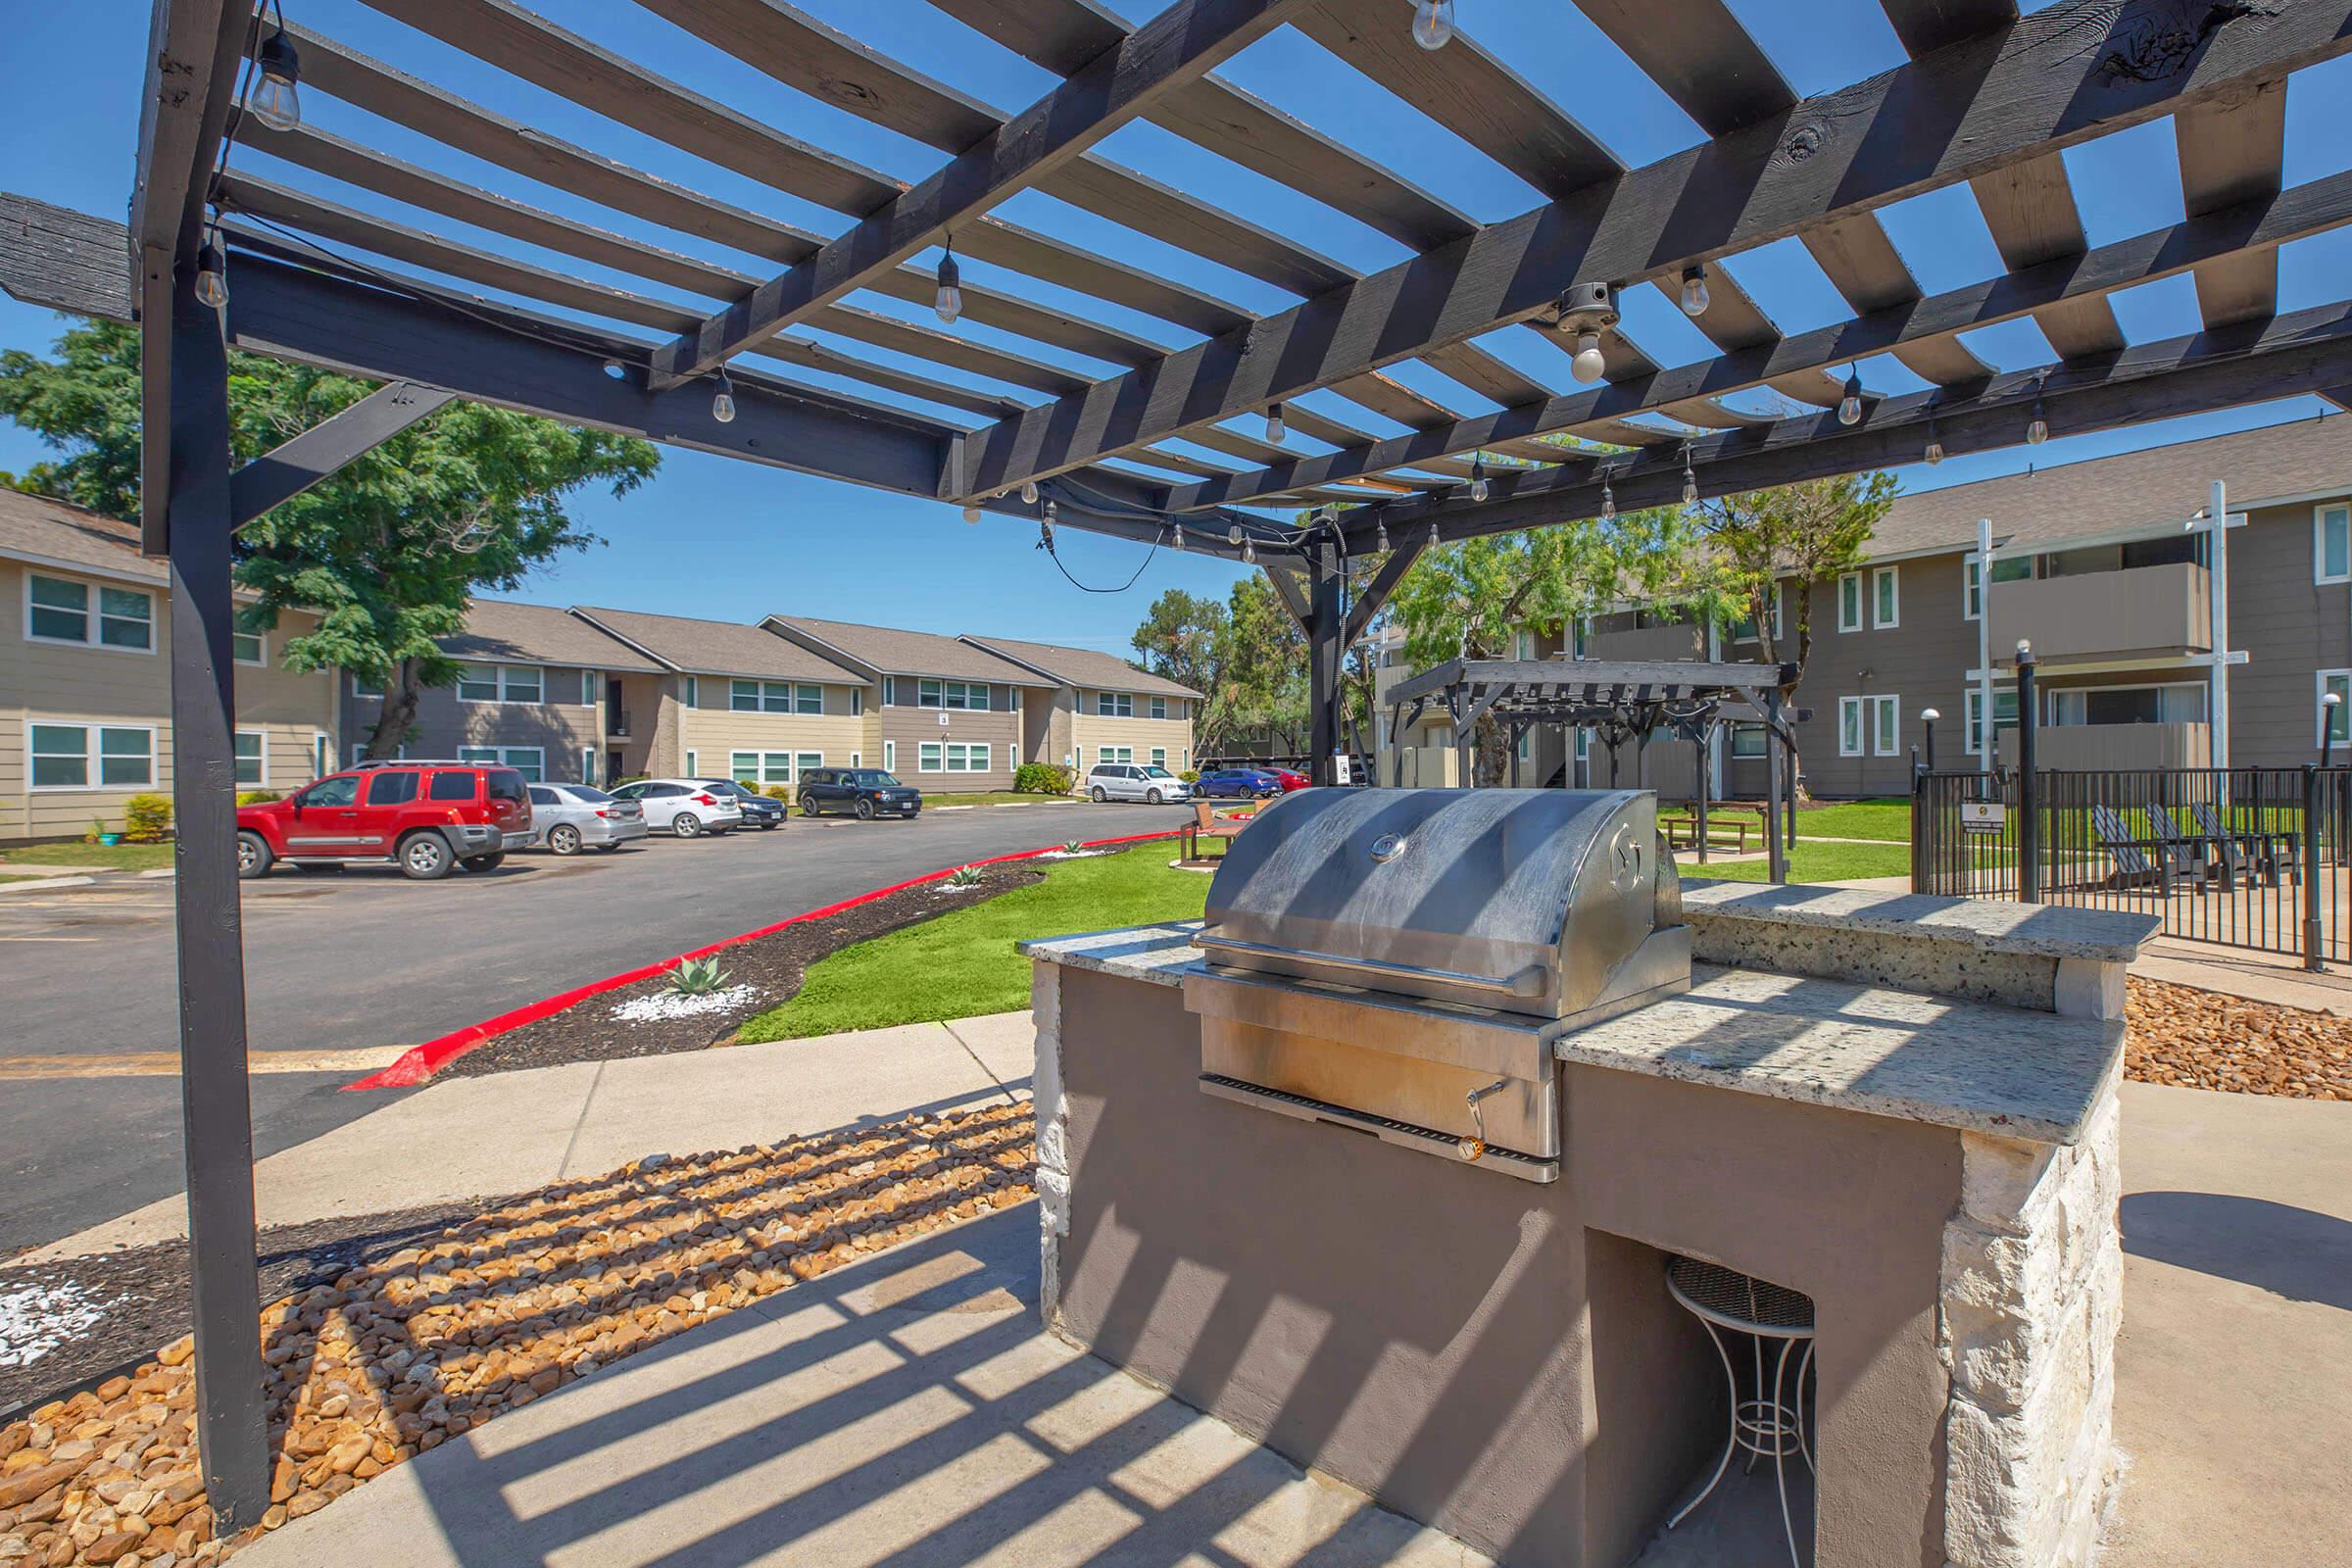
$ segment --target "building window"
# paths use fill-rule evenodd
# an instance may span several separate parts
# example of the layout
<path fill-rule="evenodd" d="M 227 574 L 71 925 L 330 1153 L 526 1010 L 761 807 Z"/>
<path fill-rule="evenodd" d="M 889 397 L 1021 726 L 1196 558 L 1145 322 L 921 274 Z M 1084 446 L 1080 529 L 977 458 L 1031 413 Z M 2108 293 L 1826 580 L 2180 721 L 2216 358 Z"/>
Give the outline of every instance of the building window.
<path fill-rule="evenodd" d="M 351 676 L 354 697 L 359 700 L 381 701 L 384 695 L 383 683 L 381 675 L 369 675 L 353 672 Z"/>
<path fill-rule="evenodd" d="M 1974 621 L 1982 614 L 1982 569 L 1977 556 L 1972 551 L 1964 559 L 1964 619 Z M 2006 557 L 1995 555 L 1990 579 L 1996 583 L 2031 579 L 2034 575 L 2034 559 L 2030 556 L 2014 556 Z"/>
<path fill-rule="evenodd" d="M 795 753 L 796 779 L 825 765 L 823 754 L 814 752 Z"/>
<path fill-rule="evenodd" d="M 884 740 L 883 745 L 883 771 L 895 773 L 897 767 L 895 740 Z"/>
<path fill-rule="evenodd" d="M 239 786 L 257 788 L 265 786 L 267 777 L 265 735 L 259 731 L 238 730 L 234 736 L 234 779 Z"/>
<path fill-rule="evenodd" d="M 368 742 L 353 742 L 350 747 L 350 765 L 357 768 L 365 759 L 368 746 Z M 406 760 L 406 745 L 397 748 L 393 756 L 393 760 Z"/>
<path fill-rule="evenodd" d="M 788 784 L 792 782 L 791 754 L 782 752 L 736 751 L 730 754 L 729 777 L 749 787 L 760 788 L 771 784 Z"/>
<path fill-rule="evenodd" d="M 2340 745 L 2352 740 L 2352 670 L 2340 669 L 2317 670 L 2318 740 L 2323 745 L 2332 742 Z M 2338 699 L 2331 708 L 2325 701 L 2331 694 Z"/>
<path fill-rule="evenodd" d="M 2206 718 L 2207 688 L 2200 683 L 2172 683 L 2168 684 L 2086 688 L 2059 688 L 2048 691 L 2047 721 L 2054 726 L 2109 725 L 2113 724 L 2201 722 Z"/>
<path fill-rule="evenodd" d="M 2352 581 L 2352 508 L 2340 503 L 2319 507 L 2315 511 L 2314 535 L 2314 560 L 2315 581 L 2322 584 Z"/>
<path fill-rule="evenodd" d="M 602 699 L 604 683 L 601 671 L 584 669 L 581 673 L 581 706 L 594 708 Z"/>
<path fill-rule="evenodd" d="M 1098 692 L 1097 701 L 1097 711 L 1100 716 L 1133 717 L 1133 697 L 1130 693 Z"/>
<path fill-rule="evenodd" d="M 945 771 L 952 773 L 985 773 L 991 770 L 992 745 L 985 743 L 945 743 Z"/>
<path fill-rule="evenodd" d="M 1861 573 L 1844 573 L 1838 580 L 1838 631 L 1843 632 L 1859 631 L 1863 623 L 1863 596 Z"/>
<path fill-rule="evenodd" d="M 254 632 L 232 631 L 232 658 L 238 662 L 257 666 L 266 664 L 266 641 L 264 633 Z"/>
<path fill-rule="evenodd" d="M 1872 578 L 1872 621 L 1874 629 L 1891 629 L 1899 625 L 1899 567 L 1890 565 L 1875 568 Z"/>
<path fill-rule="evenodd" d="M 154 602 L 151 593 L 100 585 L 93 598 L 90 584 L 27 573 L 26 637 L 36 640 L 144 652 L 153 652 Z"/>
<path fill-rule="evenodd" d="M 583 784 L 594 785 L 597 781 L 597 754 L 594 748 L 583 748 L 580 753 L 580 780 Z"/>
<path fill-rule="evenodd" d="M 544 690 L 543 670 L 535 666 L 469 664 L 463 667 L 458 685 L 458 697 L 461 702 L 483 704 L 540 704 Z"/>
<path fill-rule="evenodd" d="M 459 752 L 460 760 L 469 764 L 484 766 L 505 766 L 517 772 L 529 783 L 544 783 L 544 754 L 541 748 L 506 747 L 460 747 Z"/>
<path fill-rule="evenodd" d="M 736 711 L 780 713 L 791 712 L 822 714 L 823 710 L 823 689 L 820 685 L 737 679 L 730 682 L 730 709 Z"/>
<path fill-rule="evenodd" d="M 1872 710 L 1872 748 L 1874 756 L 1892 757 L 1899 754 L 1899 697 L 1890 695 L 1868 698 Z"/>
<path fill-rule="evenodd" d="M 35 792 L 58 790 L 147 788 L 154 784 L 154 730 L 149 727 L 113 726 L 34 722 L 28 726 L 32 788 Z"/>
<path fill-rule="evenodd" d="M 1098 765 L 1114 763 L 1123 764 L 1133 763 L 1133 747 L 1098 747 Z"/>
<path fill-rule="evenodd" d="M 1972 686 L 1965 695 L 1965 750 L 1971 756 L 1982 755 L 1982 692 Z M 2018 722 L 2018 697 L 2014 685 L 1994 688 L 1994 729 L 1997 745 L 1997 734 L 2016 729 Z"/>
<path fill-rule="evenodd" d="M 918 744 L 918 773 L 937 773 L 943 771 L 944 743 L 934 742 L 924 742 Z"/>
<path fill-rule="evenodd" d="M 694 750 L 688 750 L 683 753 L 685 776 L 691 778 L 699 775 L 699 753 Z"/>
<path fill-rule="evenodd" d="M 990 689 L 986 683 L 957 681 L 926 678 L 918 681 L 918 704 L 921 708 L 983 711 L 990 710 Z"/>
<path fill-rule="evenodd" d="M 1163 769 L 1166 768 L 1167 753 L 1165 748 L 1154 747 L 1151 749 L 1150 755 L 1152 766 Z"/>
<path fill-rule="evenodd" d="M 1150 699 L 1149 717 L 1157 720 L 1163 720 L 1169 717 L 1167 698 L 1160 696 L 1154 696 Z"/>

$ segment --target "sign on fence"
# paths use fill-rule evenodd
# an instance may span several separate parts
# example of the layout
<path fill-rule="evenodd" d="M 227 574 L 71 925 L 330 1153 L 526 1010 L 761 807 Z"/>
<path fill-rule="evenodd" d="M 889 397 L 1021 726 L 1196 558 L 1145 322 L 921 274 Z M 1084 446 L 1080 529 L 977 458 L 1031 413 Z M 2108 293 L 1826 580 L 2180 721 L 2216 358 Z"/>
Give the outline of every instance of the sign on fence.
<path fill-rule="evenodd" d="M 2003 830 L 2006 808 L 2003 803 L 1986 801 L 1959 802 L 1960 824 L 1964 832 L 1983 834 L 1998 834 Z"/>

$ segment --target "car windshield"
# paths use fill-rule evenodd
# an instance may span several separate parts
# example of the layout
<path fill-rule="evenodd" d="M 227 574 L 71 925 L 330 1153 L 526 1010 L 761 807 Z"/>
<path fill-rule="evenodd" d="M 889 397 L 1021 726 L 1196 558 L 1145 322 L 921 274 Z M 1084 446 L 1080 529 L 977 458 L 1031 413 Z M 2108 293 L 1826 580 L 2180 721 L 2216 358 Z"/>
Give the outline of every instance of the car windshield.
<path fill-rule="evenodd" d="M 1155 778 L 1171 778 L 1175 775 L 1163 767 L 1152 766 L 1145 769 L 1146 776 Z"/>
<path fill-rule="evenodd" d="M 846 775 L 847 781 L 862 787 L 896 787 L 901 783 L 893 774 L 882 770 L 858 770 Z"/>

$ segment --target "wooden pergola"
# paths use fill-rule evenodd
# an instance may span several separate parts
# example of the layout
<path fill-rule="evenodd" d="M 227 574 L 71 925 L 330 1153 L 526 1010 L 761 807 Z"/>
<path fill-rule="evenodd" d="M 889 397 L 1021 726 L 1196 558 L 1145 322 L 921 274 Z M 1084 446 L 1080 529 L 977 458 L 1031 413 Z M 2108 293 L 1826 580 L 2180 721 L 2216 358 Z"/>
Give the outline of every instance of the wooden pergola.
<path fill-rule="evenodd" d="M 2293 73 L 2352 50 L 2352 0 L 2065 0 L 2022 19 L 2013 0 L 1881 0 L 1908 62 L 1842 90 L 1801 99 L 1721 0 L 1578 0 L 1579 8 L 1708 138 L 1662 161 L 1632 168 L 1476 37 L 1477 0 L 1458 0 L 1467 32 L 1419 48 L 1413 0 L 1181 0 L 1133 29 L 1092 0 L 929 0 L 1057 79 L 1038 101 L 1008 116 L 772 0 L 639 0 L 731 60 L 941 154 L 912 185 L 787 133 L 507 0 L 365 0 L 414 31 L 681 154 L 842 218 L 818 232 L 711 197 L 375 59 L 246 0 L 154 0 L 129 223 L 0 198 L 0 281 L 21 298 L 143 324 L 145 547 L 172 563 L 181 1006 L 204 1467 L 225 1529 L 267 1505 L 232 811 L 230 530 L 456 396 L 1059 527 L 1264 563 L 1310 640 L 1316 771 L 1337 749 L 1341 657 L 1428 544 L 1916 460 L 1931 441 L 1958 454 L 2312 391 L 2352 400 L 2352 305 L 2277 314 L 2277 247 L 2352 221 L 2352 173 L 2281 189 L 2285 86 Z M 1288 26 L 1531 189 L 1524 214 L 1486 224 L 1214 74 L 1227 60 Z M 1406 259 L 1369 272 L 1120 165 L 1098 144 L 1144 120 L 1292 191 L 1400 245 Z M 284 74 L 290 45 L 304 95 L 323 96 L 676 240 L 674 250 L 483 189 L 239 99 L 248 57 Z M 2176 123 L 2184 219 L 2090 248 L 2060 150 L 2166 117 Z M 240 471 L 230 472 L 224 349 L 231 347 L 382 380 L 385 389 Z M 1264 284 L 1294 303 L 1261 313 L 997 214 L 1031 189 Z M 2007 270 L 1929 296 L 1894 249 L 1878 210 L 1965 183 Z M 1851 308 L 1846 320 L 1785 335 L 1733 276 L 1741 253 L 1795 237 Z M 1628 291 L 1703 285 L 1709 359 L 1661 366 L 1630 338 L 1619 314 Z M 933 304 L 943 244 L 1027 285 L 960 288 L 961 317 L 1056 352 L 1051 361 L 872 307 L 875 296 Z M 2193 276 L 2201 329 L 2164 342 L 2127 343 L 2107 296 L 2181 272 Z M 2055 363 L 1996 368 L 1958 334 L 2022 318 L 2037 322 Z M 1557 347 L 1566 385 L 1532 377 L 1479 341 L 1527 331 Z M 1889 354 L 1932 389 L 1882 397 L 1832 368 Z M 359 207 L 250 172 L 246 149 L 368 195 Z M 1446 403 L 1384 372 L 1412 361 L 1462 390 Z M 1767 416 L 1726 400 L 1768 387 L 1801 412 Z M 1361 423 L 1294 401 L 1323 391 L 1366 412 Z M 628 287 L 575 276 L 527 251 L 636 280 Z M 1358 592 L 1350 561 L 1382 557 Z"/>

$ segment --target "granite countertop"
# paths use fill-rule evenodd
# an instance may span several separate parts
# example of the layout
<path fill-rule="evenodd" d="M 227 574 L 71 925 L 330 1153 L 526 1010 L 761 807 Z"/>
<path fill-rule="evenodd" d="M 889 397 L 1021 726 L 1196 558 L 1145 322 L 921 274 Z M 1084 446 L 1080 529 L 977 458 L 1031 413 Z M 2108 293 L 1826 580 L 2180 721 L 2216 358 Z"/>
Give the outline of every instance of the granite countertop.
<path fill-rule="evenodd" d="M 1035 959 L 1114 974 L 1173 988 L 1182 988 L 1183 971 L 1205 956 L 1191 941 L 1203 922 L 1198 920 L 1139 926 L 1027 941 L 1015 945 L 1018 952 Z"/>
<path fill-rule="evenodd" d="M 2162 928 L 2157 916 L 2133 912 L 1820 886 L 1753 884 L 1686 877 L 1681 885 L 1686 919 L 1738 918 L 1793 926 L 1870 931 L 1922 940 L 1963 944 L 1979 952 L 2130 962 Z"/>

